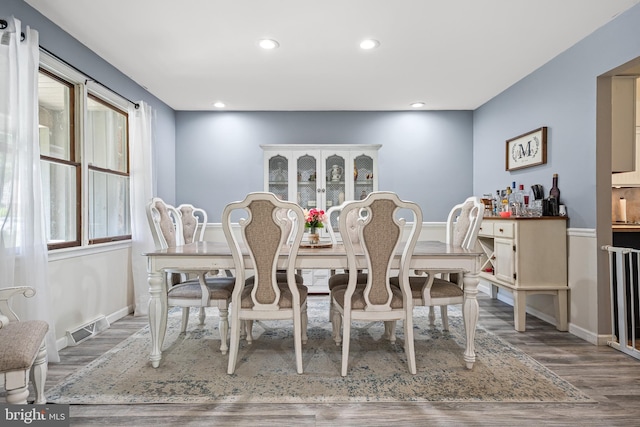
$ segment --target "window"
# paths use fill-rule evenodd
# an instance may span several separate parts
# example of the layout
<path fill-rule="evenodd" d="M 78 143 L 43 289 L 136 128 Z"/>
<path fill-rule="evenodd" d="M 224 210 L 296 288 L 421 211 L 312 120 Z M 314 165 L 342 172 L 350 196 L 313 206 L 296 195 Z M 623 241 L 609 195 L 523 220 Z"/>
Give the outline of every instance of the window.
<path fill-rule="evenodd" d="M 39 136 L 48 246 L 52 249 L 95 244 L 131 238 L 129 190 L 128 118 L 125 103 L 116 95 L 95 84 L 87 83 L 86 77 L 77 71 L 41 52 L 41 67 L 39 77 Z"/>
<path fill-rule="evenodd" d="M 89 174 L 89 243 L 95 243 L 130 238 L 129 191 L 129 173 L 127 134 L 127 114 L 116 109 L 112 106 L 94 96 L 89 95 L 87 104 L 86 143 Z"/>
<path fill-rule="evenodd" d="M 42 69 L 39 74 L 39 137 L 43 192 L 47 230 L 47 239 L 50 249 L 71 246 L 80 245 L 80 185 L 81 170 L 80 165 L 76 160 L 74 125 L 74 109 L 75 89 L 73 85 Z"/>

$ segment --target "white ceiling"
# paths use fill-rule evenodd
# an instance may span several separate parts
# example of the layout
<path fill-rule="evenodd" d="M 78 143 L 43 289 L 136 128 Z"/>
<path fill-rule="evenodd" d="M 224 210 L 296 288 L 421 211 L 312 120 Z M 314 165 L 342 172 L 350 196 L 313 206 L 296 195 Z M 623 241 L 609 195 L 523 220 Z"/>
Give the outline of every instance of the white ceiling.
<path fill-rule="evenodd" d="M 175 110 L 213 110 L 213 101 L 223 100 L 230 110 L 244 111 L 321 110 L 407 110 L 413 101 L 424 101 L 426 110 L 473 110 L 640 1 L 632 0 L 205 0 L 24 0 L 30 5 Z M 278 40 L 280 48 L 265 52 L 257 46 L 258 40 L 266 37 Z M 380 47 L 370 52 L 359 49 L 359 41 L 370 37 L 380 41 Z"/>

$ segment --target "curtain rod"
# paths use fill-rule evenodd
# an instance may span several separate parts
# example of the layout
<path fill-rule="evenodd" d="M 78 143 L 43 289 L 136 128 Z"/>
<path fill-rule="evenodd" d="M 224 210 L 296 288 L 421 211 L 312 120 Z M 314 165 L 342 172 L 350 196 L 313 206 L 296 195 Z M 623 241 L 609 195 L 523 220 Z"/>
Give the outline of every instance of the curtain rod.
<path fill-rule="evenodd" d="M 87 81 L 92 81 L 97 84 L 103 87 L 116 94 L 122 98 L 135 106 L 135 110 L 139 108 L 139 104 L 135 102 L 120 94 L 104 84 L 97 80 L 92 77 L 83 71 L 79 69 L 65 60 L 61 58 L 44 47 L 40 46 L 40 49 L 58 60 L 62 62 L 66 65 L 72 68 L 76 71 L 82 74 L 86 77 L 85 85 Z"/>
<path fill-rule="evenodd" d="M 8 26 L 8 21 L 4 19 L 0 19 L 0 30 L 6 29 Z M 25 33 L 21 31 L 21 35 L 20 40 L 21 42 L 25 40 Z"/>

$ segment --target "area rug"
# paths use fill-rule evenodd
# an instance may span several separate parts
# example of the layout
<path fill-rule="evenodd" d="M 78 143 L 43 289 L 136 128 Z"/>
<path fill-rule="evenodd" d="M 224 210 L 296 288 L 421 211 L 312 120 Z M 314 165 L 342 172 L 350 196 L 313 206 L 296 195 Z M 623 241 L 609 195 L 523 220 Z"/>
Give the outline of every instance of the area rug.
<path fill-rule="evenodd" d="M 391 402 L 594 402 L 588 396 L 522 352 L 478 325 L 475 342 L 477 360 L 472 370 L 466 369 L 463 357 L 465 346 L 463 322 L 459 311 L 450 307 L 450 332 L 443 332 L 438 321 L 434 327 L 429 325 L 427 308 L 415 307 L 415 343 L 418 373 L 412 376 L 408 371 L 403 345 L 402 325 L 398 324 L 398 335 L 396 345 L 382 338 L 383 327 L 381 323 L 356 323 L 352 333 L 348 376 L 341 377 L 341 348 L 334 344 L 328 319 L 328 298 L 315 297 L 309 300 L 308 342 L 303 349 L 304 374 L 296 374 L 291 323 L 282 321 L 258 322 L 254 324 L 255 341 L 251 344 L 242 341 L 235 375 L 227 375 L 227 356 L 221 355 L 217 311 L 208 311 L 205 326 L 197 325 L 197 315 L 193 312 L 186 334 L 180 334 L 180 316 L 178 311 L 170 312 L 161 365 L 153 369 L 148 359 L 150 348 L 150 334 L 148 325 L 87 366 L 74 373 L 46 392 L 48 403 L 89 404 L 274 402 L 278 403 Z"/>

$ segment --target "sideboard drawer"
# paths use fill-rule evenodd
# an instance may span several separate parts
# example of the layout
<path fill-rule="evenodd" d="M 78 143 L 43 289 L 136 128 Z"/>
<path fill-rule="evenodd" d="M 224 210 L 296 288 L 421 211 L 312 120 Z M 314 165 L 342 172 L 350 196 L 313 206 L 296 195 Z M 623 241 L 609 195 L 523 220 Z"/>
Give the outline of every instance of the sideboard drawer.
<path fill-rule="evenodd" d="M 490 221 L 483 221 L 481 224 L 479 231 L 479 235 L 481 236 L 485 236 L 492 237 L 493 235 L 494 227 L 494 223 Z"/>
<path fill-rule="evenodd" d="M 514 238 L 514 226 L 513 222 L 501 222 L 494 224 L 493 234 L 495 237 Z"/>

